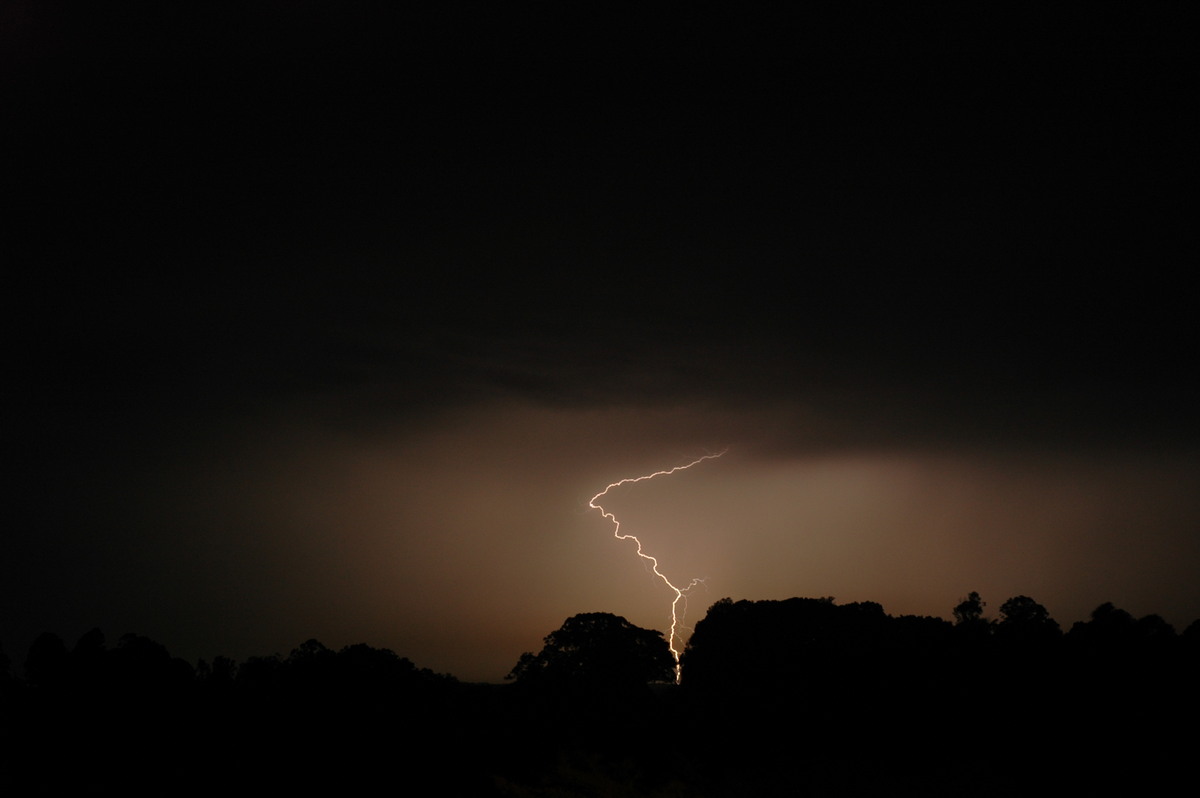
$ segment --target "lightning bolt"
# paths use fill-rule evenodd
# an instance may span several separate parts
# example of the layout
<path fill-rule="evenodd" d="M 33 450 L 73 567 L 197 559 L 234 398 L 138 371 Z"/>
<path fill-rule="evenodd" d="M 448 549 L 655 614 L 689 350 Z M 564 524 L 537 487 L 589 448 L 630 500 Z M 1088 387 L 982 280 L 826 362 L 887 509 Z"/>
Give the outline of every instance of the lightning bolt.
<path fill-rule="evenodd" d="M 684 601 L 684 612 L 686 612 L 686 596 L 690 590 L 704 580 L 695 577 L 683 588 L 674 585 L 659 569 L 659 562 L 656 558 L 644 552 L 642 543 L 637 536 L 622 533 L 620 521 L 597 502 L 612 490 L 627 484 L 642 482 L 661 476 L 666 476 L 688 469 L 705 461 L 722 457 L 728 450 L 727 448 L 717 453 L 705 455 L 686 464 L 636 477 L 624 479 L 611 483 L 589 500 L 588 507 L 597 510 L 612 523 L 615 538 L 619 540 L 633 540 L 637 547 L 637 555 L 651 564 L 654 574 L 675 594 L 671 606 L 671 619 L 668 645 L 675 662 L 675 683 L 679 684 L 681 673 L 680 652 L 676 645 L 678 637 L 677 630 L 681 622 L 678 606 L 680 601 Z"/>

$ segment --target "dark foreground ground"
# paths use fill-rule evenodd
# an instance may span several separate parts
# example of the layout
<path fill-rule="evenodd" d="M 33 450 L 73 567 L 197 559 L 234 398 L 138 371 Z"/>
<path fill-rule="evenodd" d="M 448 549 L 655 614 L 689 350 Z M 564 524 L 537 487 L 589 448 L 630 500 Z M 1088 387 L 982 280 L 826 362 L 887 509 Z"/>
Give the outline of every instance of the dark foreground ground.
<path fill-rule="evenodd" d="M 22 680 L 6 673 L 0 698 L 0 794 L 64 794 L 114 787 L 130 795 L 210 795 L 227 792 L 314 794 L 355 791 L 475 796 L 665 796 L 846 795 L 997 796 L 1038 794 L 1100 795 L 1122 790 L 1145 794 L 1172 793 L 1195 783 L 1198 652 L 1194 630 L 1180 636 L 1151 618 L 1137 621 L 1112 608 L 1066 634 L 1029 625 L 950 624 L 938 619 L 892 618 L 872 604 L 837 606 L 826 600 L 794 599 L 787 602 L 719 602 L 698 627 L 684 660 L 684 684 L 647 684 L 592 677 L 542 683 L 471 684 L 420 669 L 389 651 L 360 645 L 334 652 L 311 640 L 285 657 L 261 657 L 238 664 L 221 658 L 194 668 L 145 638 L 128 635 L 110 650 L 97 632 L 69 650 L 50 636 L 34 645 Z M 776 630 L 776 636 L 749 634 L 763 621 Z"/>

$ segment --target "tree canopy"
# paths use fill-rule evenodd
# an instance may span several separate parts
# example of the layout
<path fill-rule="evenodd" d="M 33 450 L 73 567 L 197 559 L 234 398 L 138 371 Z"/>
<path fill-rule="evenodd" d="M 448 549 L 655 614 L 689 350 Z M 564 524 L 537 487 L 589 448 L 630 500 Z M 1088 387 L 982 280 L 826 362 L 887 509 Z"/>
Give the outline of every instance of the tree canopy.
<path fill-rule="evenodd" d="M 1002 638 L 1011 638 L 1012 642 L 1029 643 L 1044 643 L 1058 638 L 1062 635 L 1059 625 L 1049 614 L 1045 607 L 1028 596 L 1021 595 L 1010 598 L 1000 608 L 1001 619 L 996 628 L 996 634 Z"/>
<path fill-rule="evenodd" d="M 621 687 L 643 685 L 649 682 L 673 679 L 675 661 L 661 632 L 640 628 L 622 617 L 607 613 L 583 613 L 568 618 L 561 627 L 544 638 L 544 647 L 536 655 L 530 652 L 524 653 L 507 677 L 520 684 L 571 687 Z"/>

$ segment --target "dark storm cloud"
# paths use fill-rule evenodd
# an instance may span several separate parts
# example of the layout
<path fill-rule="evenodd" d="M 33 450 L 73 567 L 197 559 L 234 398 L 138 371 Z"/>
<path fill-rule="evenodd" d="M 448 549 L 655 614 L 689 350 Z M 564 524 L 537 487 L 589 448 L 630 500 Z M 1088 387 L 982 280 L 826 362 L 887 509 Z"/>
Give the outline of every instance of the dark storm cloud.
<path fill-rule="evenodd" d="M 810 383 L 980 394 L 1177 387 L 1184 381 L 1172 350 L 1189 338 L 1187 298 L 1165 273 L 1182 247 L 1169 169 L 1183 156 L 1187 138 L 1170 117 L 1177 82 L 1131 81 L 1116 63 L 1090 79 L 1026 66 L 1014 75 L 980 67 L 959 74 L 934 62 L 899 70 L 832 70 L 801 62 L 788 69 L 625 82 L 605 88 L 602 69 L 575 80 L 536 64 L 497 77 L 461 71 L 429 78 L 410 64 L 367 63 L 171 68 L 158 75 L 126 64 L 54 92 L 49 114 L 30 114 L 27 208 L 59 273 L 42 274 L 18 318 L 85 369 L 105 359 L 124 378 L 171 383 L 177 370 L 206 374 L 183 390 L 220 389 L 222 382 L 294 391 L 293 373 L 318 383 L 399 371 L 408 379 L 473 383 L 472 364 L 502 383 L 567 394 L 595 384 L 571 379 L 573 363 L 601 358 L 631 372 L 631 394 L 692 388 L 721 382 L 724 390 L 791 391 Z"/>
<path fill-rule="evenodd" d="M 1183 248 L 1177 163 L 1186 160 L 1189 138 L 1173 116 L 1180 80 L 1169 64 L 1048 70 L 1042 62 L 960 70 L 933 60 L 875 70 L 799 61 L 783 67 L 656 77 L 622 69 L 614 86 L 603 69 L 559 72 L 542 62 L 491 75 L 468 64 L 432 75 L 417 62 L 172 62 L 159 71 L 107 59 L 96 74 L 50 73 L 27 98 L 18 128 L 27 152 L 16 172 L 31 266 L 10 296 L 15 358 L 37 408 L 85 384 L 89 403 L 155 401 L 207 406 L 379 383 L 388 399 L 436 405 L 495 390 L 560 402 L 673 400 L 701 393 L 741 401 L 789 395 L 903 417 L 928 407 L 951 428 L 955 413 L 1008 427 L 1085 423 L 1117 435 L 1120 423 L 1180 430 L 1195 385 L 1184 364 L 1194 351 L 1188 295 L 1171 275 Z M 1051 420 L 1020 418 L 1057 404 Z"/>

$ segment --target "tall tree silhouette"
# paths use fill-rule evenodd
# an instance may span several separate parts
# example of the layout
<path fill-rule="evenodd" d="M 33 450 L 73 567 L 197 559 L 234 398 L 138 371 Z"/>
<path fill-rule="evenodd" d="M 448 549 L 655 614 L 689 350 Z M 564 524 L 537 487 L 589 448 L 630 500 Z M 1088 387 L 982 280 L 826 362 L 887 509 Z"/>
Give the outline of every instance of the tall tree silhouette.
<path fill-rule="evenodd" d="M 954 607 L 953 614 L 955 621 L 954 631 L 957 639 L 971 647 L 982 646 L 992 632 L 992 624 L 983 617 L 983 609 L 986 605 L 978 592 L 972 591 Z"/>
<path fill-rule="evenodd" d="M 983 609 L 986 605 L 978 592 L 972 591 L 954 607 L 953 614 L 956 625 L 969 625 L 983 621 Z"/>
<path fill-rule="evenodd" d="M 1036 644 L 1045 643 L 1061 637 L 1061 631 L 1059 625 L 1049 614 L 1045 607 L 1028 596 L 1021 595 L 1009 599 L 1003 603 L 1000 609 L 1001 621 L 995 626 L 995 633 L 999 639 L 1016 644 Z"/>
<path fill-rule="evenodd" d="M 625 688 L 643 686 L 652 681 L 673 679 L 674 660 L 661 632 L 640 628 L 622 617 L 607 613 L 583 613 L 567 619 L 561 627 L 544 638 L 544 647 L 537 655 L 526 651 L 507 677 L 520 684 L 536 686 L 595 688 Z"/>

